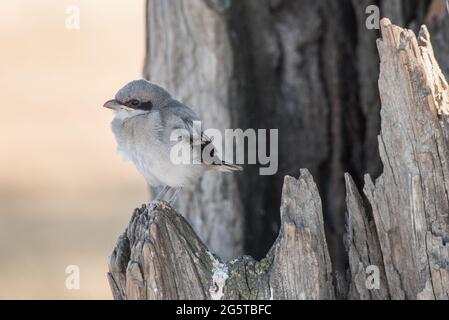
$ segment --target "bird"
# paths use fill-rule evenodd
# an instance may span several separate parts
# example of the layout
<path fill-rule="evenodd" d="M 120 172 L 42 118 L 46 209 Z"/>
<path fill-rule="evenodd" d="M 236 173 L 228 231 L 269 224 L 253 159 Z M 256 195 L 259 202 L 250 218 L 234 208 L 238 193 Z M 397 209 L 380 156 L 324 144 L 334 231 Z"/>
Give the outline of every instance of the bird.
<path fill-rule="evenodd" d="M 173 204 L 179 191 L 183 188 L 189 188 L 194 185 L 201 175 L 210 170 L 226 172 L 241 171 L 242 167 L 222 161 L 217 154 L 213 141 L 195 126 L 194 121 L 201 121 L 197 114 L 189 107 L 177 100 L 165 89 L 157 84 L 144 79 L 130 81 L 116 93 L 114 98 L 105 102 L 103 107 L 114 110 L 114 114 L 111 126 L 117 145 L 118 152 L 127 160 L 131 160 L 148 185 L 154 187 L 162 187 L 162 189 L 149 205 L 158 207 L 163 201 Z M 180 141 L 172 141 L 171 136 L 172 132 L 179 129 L 183 130 L 187 136 L 181 143 L 186 143 L 191 151 L 196 162 L 178 164 L 171 160 L 170 155 L 171 148 Z M 204 161 L 201 154 L 207 148 L 213 161 Z M 167 194 L 171 194 L 168 198 Z"/>

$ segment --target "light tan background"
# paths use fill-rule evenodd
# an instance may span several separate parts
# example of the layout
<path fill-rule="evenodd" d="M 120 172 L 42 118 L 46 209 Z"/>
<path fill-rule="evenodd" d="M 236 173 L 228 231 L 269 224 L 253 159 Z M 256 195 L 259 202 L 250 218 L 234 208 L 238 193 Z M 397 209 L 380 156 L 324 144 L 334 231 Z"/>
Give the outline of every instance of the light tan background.
<path fill-rule="evenodd" d="M 117 153 L 110 128 L 111 112 L 101 107 L 104 101 L 112 97 L 116 90 L 131 79 L 140 78 L 144 52 L 144 0 L 44 0 L 0 1 L 0 111 L 0 298 L 87 298 L 111 298 L 106 277 L 108 257 L 118 236 L 124 229 L 134 207 L 148 200 L 146 186 L 131 164 L 123 161 Z M 67 265 L 79 265 L 81 273 L 81 290 L 67 290 L 65 286 L 65 269 Z M 66 30 L 66 5 L 78 5 L 81 13 L 81 30 Z"/>

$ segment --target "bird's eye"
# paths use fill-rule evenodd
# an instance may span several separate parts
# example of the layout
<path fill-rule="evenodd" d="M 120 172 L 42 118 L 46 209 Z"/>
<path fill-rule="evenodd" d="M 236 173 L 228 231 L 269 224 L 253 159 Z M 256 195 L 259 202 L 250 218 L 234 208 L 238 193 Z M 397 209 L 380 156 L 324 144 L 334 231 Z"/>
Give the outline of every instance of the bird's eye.
<path fill-rule="evenodd" d="M 131 105 L 136 106 L 140 105 L 140 101 L 135 99 L 134 99 L 130 101 Z"/>

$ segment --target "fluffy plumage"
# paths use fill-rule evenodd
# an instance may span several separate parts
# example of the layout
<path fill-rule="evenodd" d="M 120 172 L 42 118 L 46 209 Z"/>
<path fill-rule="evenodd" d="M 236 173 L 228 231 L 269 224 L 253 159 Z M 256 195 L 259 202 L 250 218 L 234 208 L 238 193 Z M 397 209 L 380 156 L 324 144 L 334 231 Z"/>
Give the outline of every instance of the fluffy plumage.
<path fill-rule="evenodd" d="M 175 142 L 169 140 L 174 129 L 186 129 L 189 133 L 189 144 L 199 143 L 202 149 L 213 142 L 201 132 L 194 133 L 193 121 L 200 120 L 194 111 L 171 96 L 164 88 L 145 80 L 137 80 L 129 83 L 119 90 L 114 99 L 107 102 L 103 105 L 116 111 L 112 124 L 112 130 L 115 136 L 119 152 L 127 159 L 131 160 L 150 186 L 168 186 L 173 188 L 186 187 L 193 185 L 200 175 L 209 170 L 229 171 L 242 170 L 238 166 L 227 164 L 216 158 L 213 164 L 174 164 L 170 159 L 170 151 Z M 194 154 L 195 159 L 200 159 L 200 154 Z"/>

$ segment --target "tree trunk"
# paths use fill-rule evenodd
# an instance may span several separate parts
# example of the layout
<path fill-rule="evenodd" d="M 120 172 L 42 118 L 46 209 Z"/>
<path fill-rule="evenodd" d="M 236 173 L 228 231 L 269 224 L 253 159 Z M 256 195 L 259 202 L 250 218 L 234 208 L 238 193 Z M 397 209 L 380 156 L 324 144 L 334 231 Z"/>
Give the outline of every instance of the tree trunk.
<path fill-rule="evenodd" d="M 202 242 L 184 218 L 165 204 L 159 209 L 151 211 L 144 207 L 135 211 L 125 234 L 119 238 L 118 244 L 111 257 L 109 278 L 114 299 L 299 299 L 304 298 L 331 299 L 335 296 L 332 284 L 331 264 L 326 244 L 322 219 L 321 201 L 316 186 L 309 172 L 303 171 L 299 180 L 289 177 L 285 179 L 281 210 L 282 225 L 280 235 L 264 259 L 259 262 L 248 256 L 224 263 L 219 257 L 214 256 Z"/>
<path fill-rule="evenodd" d="M 154 210 L 144 208 L 136 210 L 126 231 L 119 239 L 110 260 L 108 278 L 115 299 L 332 299 L 336 297 L 354 299 L 449 299 L 449 145 L 449 100 L 448 85 L 434 57 L 427 29 L 422 26 L 418 40 L 411 31 L 394 26 L 386 18 L 382 22 L 382 40 L 377 41 L 381 61 L 379 85 L 382 104 L 379 149 L 385 172 L 373 183 L 369 175 L 365 176 L 364 201 L 351 175 L 346 175 L 346 195 L 347 227 L 345 241 L 349 263 L 347 286 L 338 276 L 335 287 L 327 243 L 324 233 L 323 213 L 318 189 L 308 171 L 302 170 L 298 180 L 287 176 L 284 182 L 281 202 L 280 233 L 268 253 L 259 262 L 247 255 L 228 262 L 212 254 L 185 219 L 165 204 Z M 367 285 L 367 269 L 375 266 L 379 272 L 379 288 L 372 290 Z M 214 230 L 208 230 L 213 238 Z"/>
<path fill-rule="evenodd" d="M 184 192 L 180 197 L 178 209 L 194 227 L 203 241 L 223 259 L 231 259 L 245 252 L 257 258 L 263 257 L 275 239 L 279 229 L 279 217 L 276 213 L 280 205 L 282 183 L 284 175 L 294 175 L 303 167 L 308 168 L 316 179 L 322 198 L 325 224 L 332 260 L 339 270 L 343 270 L 346 261 L 343 245 L 345 198 L 344 172 L 349 172 L 360 189 L 363 185 L 363 176 L 366 172 L 376 177 L 382 170 L 377 141 L 380 123 L 379 113 L 380 109 L 379 96 L 376 85 L 379 68 L 375 41 L 379 32 L 365 28 L 366 6 L 373 4 L 379 5 L 384 16 L 392 17 L 394 22 L 416 29 L 425 20 L 435 34 L 436 55 L 442 57 L 449 56 L 448 19 L 442 19 L 439 7 L 445 0 L 351 0 L 247 0 L 243 1 L 221 0 L 147 0 L 147 52 L 143 76 L 167 87 L 175 96 L 198 112 L 205 128 L 279 128 L 279 172 L 273 176 L 259 176 L 257 166 L 246 166 L 244 172 L 234 176 L 207 173 L 197 184 L 193 192 Z M 449 75 L 449 59 L 444 59 L 443 71 Z"/>
<path fill-rule="evenodd" d="M 382 125 L 379 141 L 379 148 L 384 168 L 383 174 L 373 183 L 370 176 L 366 176 L 364 192 L 369 201 L 364 204 L 351 179 L 347 176 L 348 196 L 348 241 L 352 281 L 352 298 L 369 297 L 358 279 L 358 274 L 368 263 L 380 266 L 385 289 L 377 293 L 379 298 L 406 299 L 449 299 L 449 196 L 449 163 L 448 132 L 449 98 L 448 85 L 435 59 L 427 28 L 423 25 L 417 40 L 413 32 L 394 26 L 387 20 L 382 20 L 382 40 L 378 42 L 381 63 L 379 84 L 382 107 L 381 113 Z"/>
<path fill-rule="evenodd" d="M 144 72 L 145 76 L 153 81 L 162 85 L 175 95 L 179 100 L 193 108 L 199 115 L 202 120 L 203 128 L 216 128 L 221 130 L 234 127 L 235 122 L 230 106 L 234 105 L 230 93 L 233 89 L 233 65 L 232 48 L 225 17 L 216 12 L 222 10 L 220 1 L 195 1 L 185 0 L 181 1 L 149 0 L 147 6 L 148 49 Z M 240 194 L 240 186 L 235 176 L 209 172 L 200 179 L 192 192 L 183 192 L 179 198 L 179 212 L 183 213 L 211 249 L 224 259 L 230 259 L 243 253 L 244 237 L 244 209 Z"/>

